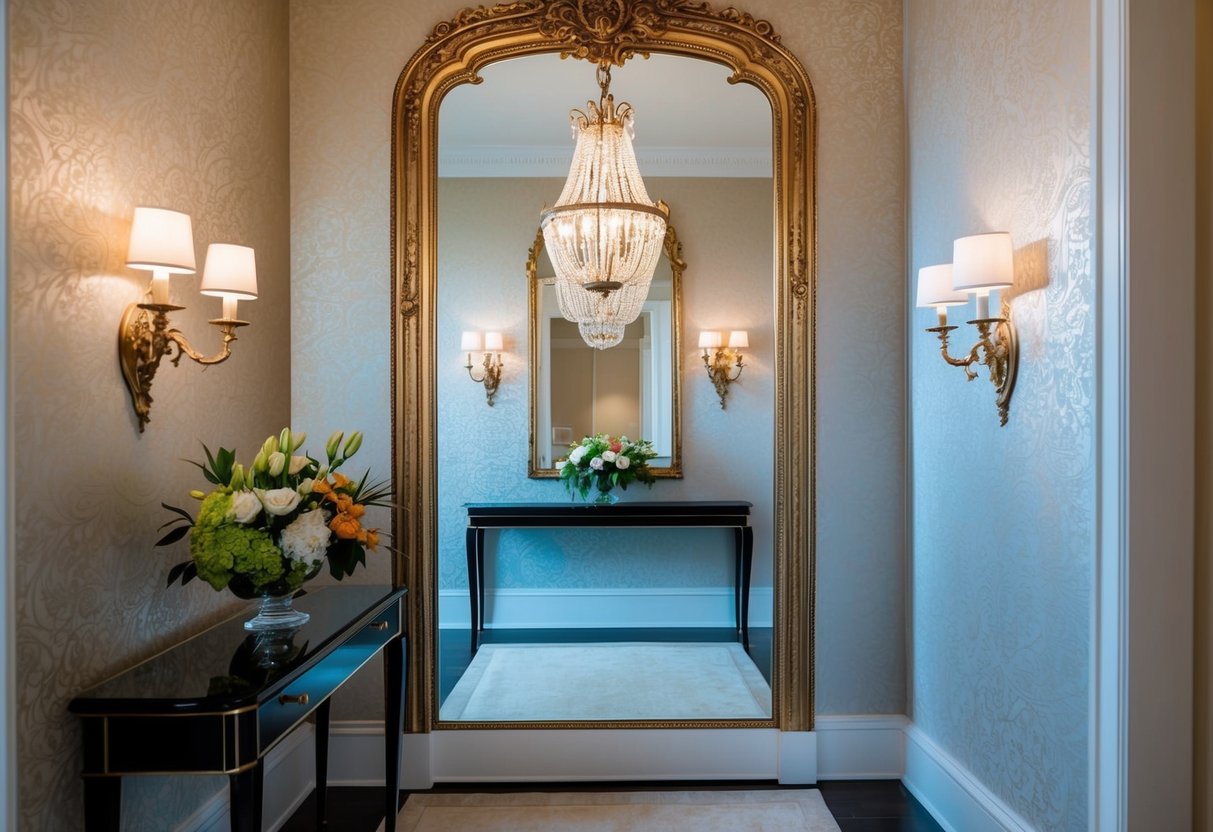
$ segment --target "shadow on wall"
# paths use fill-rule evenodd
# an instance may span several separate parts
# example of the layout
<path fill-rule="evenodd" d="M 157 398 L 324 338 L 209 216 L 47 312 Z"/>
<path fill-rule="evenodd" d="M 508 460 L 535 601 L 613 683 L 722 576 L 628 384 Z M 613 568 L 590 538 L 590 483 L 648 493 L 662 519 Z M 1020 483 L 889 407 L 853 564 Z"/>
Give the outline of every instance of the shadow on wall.
<path fill-rule="evenodd" d="M 1005 299 L 1009 300 L 1036 290 L 1045 288 L 1050 284 L 1049 276 L 1048 239 L 1040 239 L 1014 250 L 1014 285 L 1006 291 Z"/>

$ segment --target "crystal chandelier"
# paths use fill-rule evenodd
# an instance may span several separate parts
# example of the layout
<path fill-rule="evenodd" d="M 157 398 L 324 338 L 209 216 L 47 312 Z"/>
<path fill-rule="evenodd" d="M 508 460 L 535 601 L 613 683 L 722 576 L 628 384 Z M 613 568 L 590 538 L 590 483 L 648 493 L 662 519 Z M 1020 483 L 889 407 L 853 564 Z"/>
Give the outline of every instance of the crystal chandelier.
<path fill-rule="evenodd" d="M 587 101 L 589 115 L 577 109 L 570 112 L 576 144 L 573 162 L 563 190 L 554 207 L 543 210 L 541 218 L 545 246 L 554 267 L 559 308 L 563 317 L 578 324 L 584 341 L 601 350 L 620 343 L 624 327 L 639 316 L 664 244 L 668 213 L 666 204 L 650 201 L 638 169 L 632 145 L 633 110 L 626 102 L 616 106 L 609 92 L 610 68 L 601 65 L 596 76 L 602 93 L 598 105 Z"/>

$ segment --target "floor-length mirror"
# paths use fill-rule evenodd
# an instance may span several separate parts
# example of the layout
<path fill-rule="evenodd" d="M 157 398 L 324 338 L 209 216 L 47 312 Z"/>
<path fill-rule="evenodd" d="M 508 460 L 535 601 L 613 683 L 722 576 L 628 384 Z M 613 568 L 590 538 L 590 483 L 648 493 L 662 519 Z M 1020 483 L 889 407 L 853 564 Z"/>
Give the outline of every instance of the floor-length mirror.
<path fill-rule="evenodd" d="M 542 210 L 560 196 L 573 154 L 568 112 L 600 97 L 593 64 L 546 53 L 497 62 L 481 69 L 482 84 L 455 86 L 442 100 L 438 121 L 437 274 L 434 314 L 437 628 L 436 716 L 440 724 L 617 723 L 747 722 L 772 719 L 772 622 L 776 581 L 775 431 L 777 343 L 771 109 L 762 92 L 750 84 L 728 84 L 729 69 L 703 60 L 658 54 L 613 68 L 610 93 L 635 109 L 635 149 L 648 195 L 668 203 L 687 265 L 677 284 L 681 320 L 669 321 L 672 298 L 653 297 L 668 319 L 648 327 L 676 333 L 682 476 L 658 479 L 649 489 L 637 483 L 621 494 L 622 501 L 736 501 L 752 503 L 753 560 L 748 601 L 748 640 L 739 638 L 735 534 L 722 528 L 498 528 L 484 534 L 480 581 L 471 580 L 469 506 L 577 501 L 558 479 L 532 477 L 532 434 L 543 436 L 542 467 L 552 466 L 578 433 L 594 431 L 593 423 L 533 412 L 529 393 L 534 367 L 526 263 Z M 709 379 L 699 341 L 701 331 L 745 331 L 744 370 L 722 398 Z M 603 390 L 623 373 L 610 363 L 643 350 L 644 329 L 612 355 L 598 355 Z M 577 329 L 547 316 L 548 339 L 576 345 Z M 490 371 L 500 359 L 500 379 L 490 397 L 484 379 L 486 355 Z M 575 384 L 551 384 L 551 399 Z M 661 428 L 636 417 L 636 431 Z M 587 346 L 572 363 L 595 353 Z"/>

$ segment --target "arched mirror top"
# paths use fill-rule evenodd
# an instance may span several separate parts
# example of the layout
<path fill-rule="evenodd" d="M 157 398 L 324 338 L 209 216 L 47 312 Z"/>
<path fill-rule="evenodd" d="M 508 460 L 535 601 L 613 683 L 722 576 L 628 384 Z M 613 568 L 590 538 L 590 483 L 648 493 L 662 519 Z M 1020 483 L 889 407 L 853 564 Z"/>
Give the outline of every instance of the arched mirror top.
<path fill-rule="evenodd" d="M 811 730 L 813 721 L 814 459 L 813 308 L 815 266 L 815 133 L 812 89 L 802 65 L 784 46 L 770 24 L 733 8 L 720 9 L 687 0 L 625 0 L 592 6 L 579 0 L 527 1 L 466 9 L 437 26 L 404 68 L 394 94 L 392 124 L 392 299 L 393 467 L 399 504 L 392 518 L 398 553 L 393 580 L 409 587 L 409 731 L 428 731 L 438 722 L 435 683 L 437 614 L 437 400 L 437 224 L 438 112 L 444 96 L 457 85 L 480 82 L 478 72 L 493 61 L 551 52 L 605 66 L 620 66 L 633 57 L 659 53 L 711 61 L 730 69 L 729 82 L 754 84 L 771 104 L 774 200 L 773 345 L 775 359 L 770 369 L 774 390 L 773 530 L 774 596 L 772 724 L 785 731 Z"/>

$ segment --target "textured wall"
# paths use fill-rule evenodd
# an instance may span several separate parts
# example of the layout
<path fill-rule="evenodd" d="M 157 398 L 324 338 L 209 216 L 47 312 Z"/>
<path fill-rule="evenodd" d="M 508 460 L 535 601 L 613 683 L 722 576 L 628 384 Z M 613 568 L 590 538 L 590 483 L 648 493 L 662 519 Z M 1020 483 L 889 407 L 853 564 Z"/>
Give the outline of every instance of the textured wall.
<path fill-rule="evenodd" d="M 200 479 L 181 459 L 198 456 L 200 440 L 251 451 L 262 436 L 286 423 L 289 412 L 287 174 L 287 17 L 284 3 L 245 0 L 11 0 L 10 14 L 11 130 L 10 140 L 12 367 L 15 454 L 17 709 L 20 828 L 32 831 L 82 828 L 79 730 L 65 709 L 71 696 L 211 622 L 235 604 L 204 585 L 165 589 L 165 572 L 184 552 L 152 550 L 163 515 L 159 501 L 181 502 Z M 241 307 L 253 326 L 242 330 L 231 361 L 207 372 L 187 361 L 177 370 L 166 362 L 155 382 L 152 422 L 140 435 L 114 353 L 117 324 L 125 305 L 140 298 L 148 275 L 124 268 L 131 210 L 142 202 L 191 212 L 200 267 L 209 241 L 236 241 L 256 248 L 261 299 Z M 130 828 L 168 829 L 222 782 L 149 777 L 124 788 Z M 201 349 L 213 350 L 219 341 L 205 320 L 218 315 L 219 300 L 196 295 L 198 277 L 174 278 L 174 297 L 191 307 L 173 318 Z"/>
<path fill-rule="evenodd" d="M 992 387 L 983 375 L 971 384 L 940 359 L 936 338 L 920 330 L 935 323 L 933 310 L 911 310 L 913 555 L 912 562 L 912 716 L 919 726 L 1037 829 L 1086 828 L 1090 607 L 1094 521 L 1094 334 L 1091 230 L 1089 4 L 1083 1 L 1035 2 L 915 0 L 907 14 L 911 269 L 951 260 L 952 239 L 983 230 L 1009 230 L 1018 246 L 1013 308 L 1020 336 L 1021 363 L 1008 426 L 998 427 Z"/>
<path fill-rule="evenodd" d="M 554 179 L 447 179 L 439 184 L 439 332 L 439 571 L 441 588 L 466 588 L 465 502 L 505 500 L 563 501 L 570 499 L 560 481 L 527 479 L 529 388 L 528 299 L 524 267 L 543 204 L 553 202 L 564 182 Z M 639 484 L 620 494 L 626 500 L 743 499 L 755 503 L 755 588 L 770 588 L 773 526 L 773 289 L 771 284 L 772 186 L 768 179 L 675 179 L 651 177 L 645 181 L 650 194 L 668 202 L 687 265 L 683 278 L 683 480 L 659 480 L 651 489 Z M 502 533 L 493 564 L 492 586 L 566 588 L 731 586 L 732 537 L 718 532 L 626 531 L 610 534 L 570 530 Z M 699 329 L 749 329 L 751 349 L 746 350 L 747 369 L 731 391 L 727 410 L 722 410 L 696 348 Z M 484 404 L 484 389 L 469 382 L 458 336 L 465 329 L 504 331 L 507 367 L 492 410 Z"/>
<path fill-rule="evenodd" d="M 817 702 L 820 713 L 901 713 L 905 705 L 904 601 L 903 597 L 904 387 L 902 292 L 904 195 L 900 0 L 813 0 L 792 6 L 773 0 L 742 3 L 745 10 L 772 22 L 786 44 L 802 59 L 814 84 L 818 114 L 818 519 Z M 294 311 L 293 412 L 297 423 L 334 425 L 356 421 L 368 431 L 368 446 L 387 459 L 389 430 L 389 159 L 391 93 L 400 70 L 434 24 L 451 16 L 464 3 L 432 0 L 404 4 L 382 0 L 296 0 L 291 5 L 291 208 Z M 331 371 L 335 356 L 359 358 Z"/>

